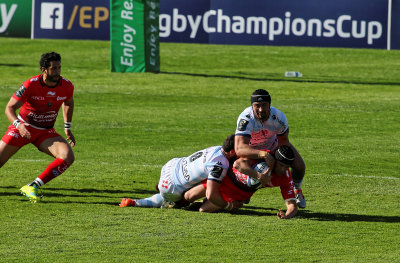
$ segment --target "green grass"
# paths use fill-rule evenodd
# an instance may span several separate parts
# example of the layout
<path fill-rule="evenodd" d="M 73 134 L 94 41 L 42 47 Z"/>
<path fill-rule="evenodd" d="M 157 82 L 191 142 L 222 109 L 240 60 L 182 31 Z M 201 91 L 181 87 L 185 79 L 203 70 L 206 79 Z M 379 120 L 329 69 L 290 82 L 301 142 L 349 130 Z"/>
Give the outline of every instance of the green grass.
<path fill-rule="evenodd" d="M 31 204 L 20 195 L 18 189 L 41 173 L 51 159 L 31 146 L 23 147 L 0 171 L 0 257 L 2 262 L 384 262 L 400 262 L 398 247 L 400 240 L 399 172 L 400 118 L 400 51 L 357 49 L 203 45 L 161 43 L 161 73 L 111 73 L 109 69 L 109 43 L 100 41 L 71 41 L 0 38 L 0 108 L 4 106 L 23 81 L 39 73 L 39 58 L 42 53 L 54 50 L 62 54 L 63 75 L 75 84 L 75 107 L 73 131 L 78 143 L 75 148 L 76 162 L 61 176 L 43 187 L 45 195 L 41 204 Z M 266 88 L 272 95 L 272 105 L 283 111 L 289 120 L 291 141 L 301 153 L 308 167 L 303 187 L 308 203 L 293 220 L 276 220 L 276 210 L 286 208 L 278 188 L 257 191 L 250 203 L 236 213 L 201 214 L 195 211 L 134 208 L 118 208 L 121 197 L 141 198 L 154 194 L 162 165 L 173 157 L 185 156 L 205 147 L 221 144 L 227 135 L 234 132 L 237 117 L 250 102 L 250 95 L 256 88 Z M 305 77 L 292 79 L 282 77 L 287 69 L 300 71 Z M 3 134 L 9 124 L 5 115 L 0 113 L 0 125 Z M 62 119 L 60 115 L 56 129 L 62 132 Z"/>

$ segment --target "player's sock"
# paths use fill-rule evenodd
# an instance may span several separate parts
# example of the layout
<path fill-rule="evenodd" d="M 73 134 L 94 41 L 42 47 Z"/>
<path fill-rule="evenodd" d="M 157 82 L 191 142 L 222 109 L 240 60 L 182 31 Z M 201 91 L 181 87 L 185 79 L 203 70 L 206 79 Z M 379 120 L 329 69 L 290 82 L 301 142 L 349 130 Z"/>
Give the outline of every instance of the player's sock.
<path fill-rule="evenodd" d="M 48 166 L 38 177 L 33 183 L 41 181 L 41 185 L 43 185 L 63 173 L 70 165 L 62 159 L 58 158 L 59 159 L 56 159 L 51 163 Z"/>
<path fill-rule="evenodd" d="M 162 203 L 163 203 L 163 199 L 160 193 L 159 193 L 144 199 L 135 199 L 137 208 L 138 207 L 157 207 L 157 208 L 161 207 Z"/>
<path fill-rule="evenodd" d="M 33 182 L 29 184 L 29 186 L 33 186 L 37 188 L 40 188 L 44 183 L 40 178 L 36 178 Z"/>

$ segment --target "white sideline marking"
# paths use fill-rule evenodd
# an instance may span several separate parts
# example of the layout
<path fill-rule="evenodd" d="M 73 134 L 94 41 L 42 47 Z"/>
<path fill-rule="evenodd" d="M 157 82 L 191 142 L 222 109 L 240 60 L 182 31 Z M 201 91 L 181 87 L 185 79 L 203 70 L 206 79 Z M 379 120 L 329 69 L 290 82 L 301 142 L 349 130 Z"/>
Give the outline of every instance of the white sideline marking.
<path fill-rule="evenodd" d="M 378 176 L 373 176 L 357 175 L 341 174 L 336 174 L 331 176 L 344 177 L 353 177 L 366 178 L 381 179 L 398 180 L 400 179 L 396 177 Z M 322 174 L 310 174 L 313 175 L 318 175 L 318 176 Z"/>

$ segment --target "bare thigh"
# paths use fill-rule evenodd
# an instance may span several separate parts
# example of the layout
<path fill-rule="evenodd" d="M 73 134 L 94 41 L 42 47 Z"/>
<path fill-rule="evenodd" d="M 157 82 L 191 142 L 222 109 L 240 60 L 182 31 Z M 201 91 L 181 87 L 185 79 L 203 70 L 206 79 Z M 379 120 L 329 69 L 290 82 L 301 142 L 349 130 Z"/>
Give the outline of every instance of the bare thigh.
<path fill-rule="evenodd" d="M 0 168 L 22 147 L 10 145 L 0 140 Z"/>
<path fill-rule="evenodd" d="M 59 136 L 60 137 L 49 138 L 42 142 L 38 148 L 41 151 L 47 154 L 56 158 L 62 159 L 68 163 L 71 164 L 73 163 L 75 159 L 73 151 L 71 147 L 68 143 L 63 137 Z"/>

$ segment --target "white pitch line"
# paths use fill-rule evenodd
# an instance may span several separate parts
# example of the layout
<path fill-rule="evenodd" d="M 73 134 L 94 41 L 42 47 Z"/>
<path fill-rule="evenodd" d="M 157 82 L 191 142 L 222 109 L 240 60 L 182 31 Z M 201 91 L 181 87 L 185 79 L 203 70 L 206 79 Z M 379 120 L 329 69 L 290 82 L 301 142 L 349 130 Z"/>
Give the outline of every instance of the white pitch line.
<path fill-rule="evenodd" d="M 379 176 L 373 176 L 357 175 L 341 174 L 336 174 L 331 176 L 344 177 L 353 177 L 364 178 L 381 179 L 398 180 L 400 179 L 396 177 Z M 319 176 L 322 174 L 312 174 L 310 175 L 315 175 Z"/>

